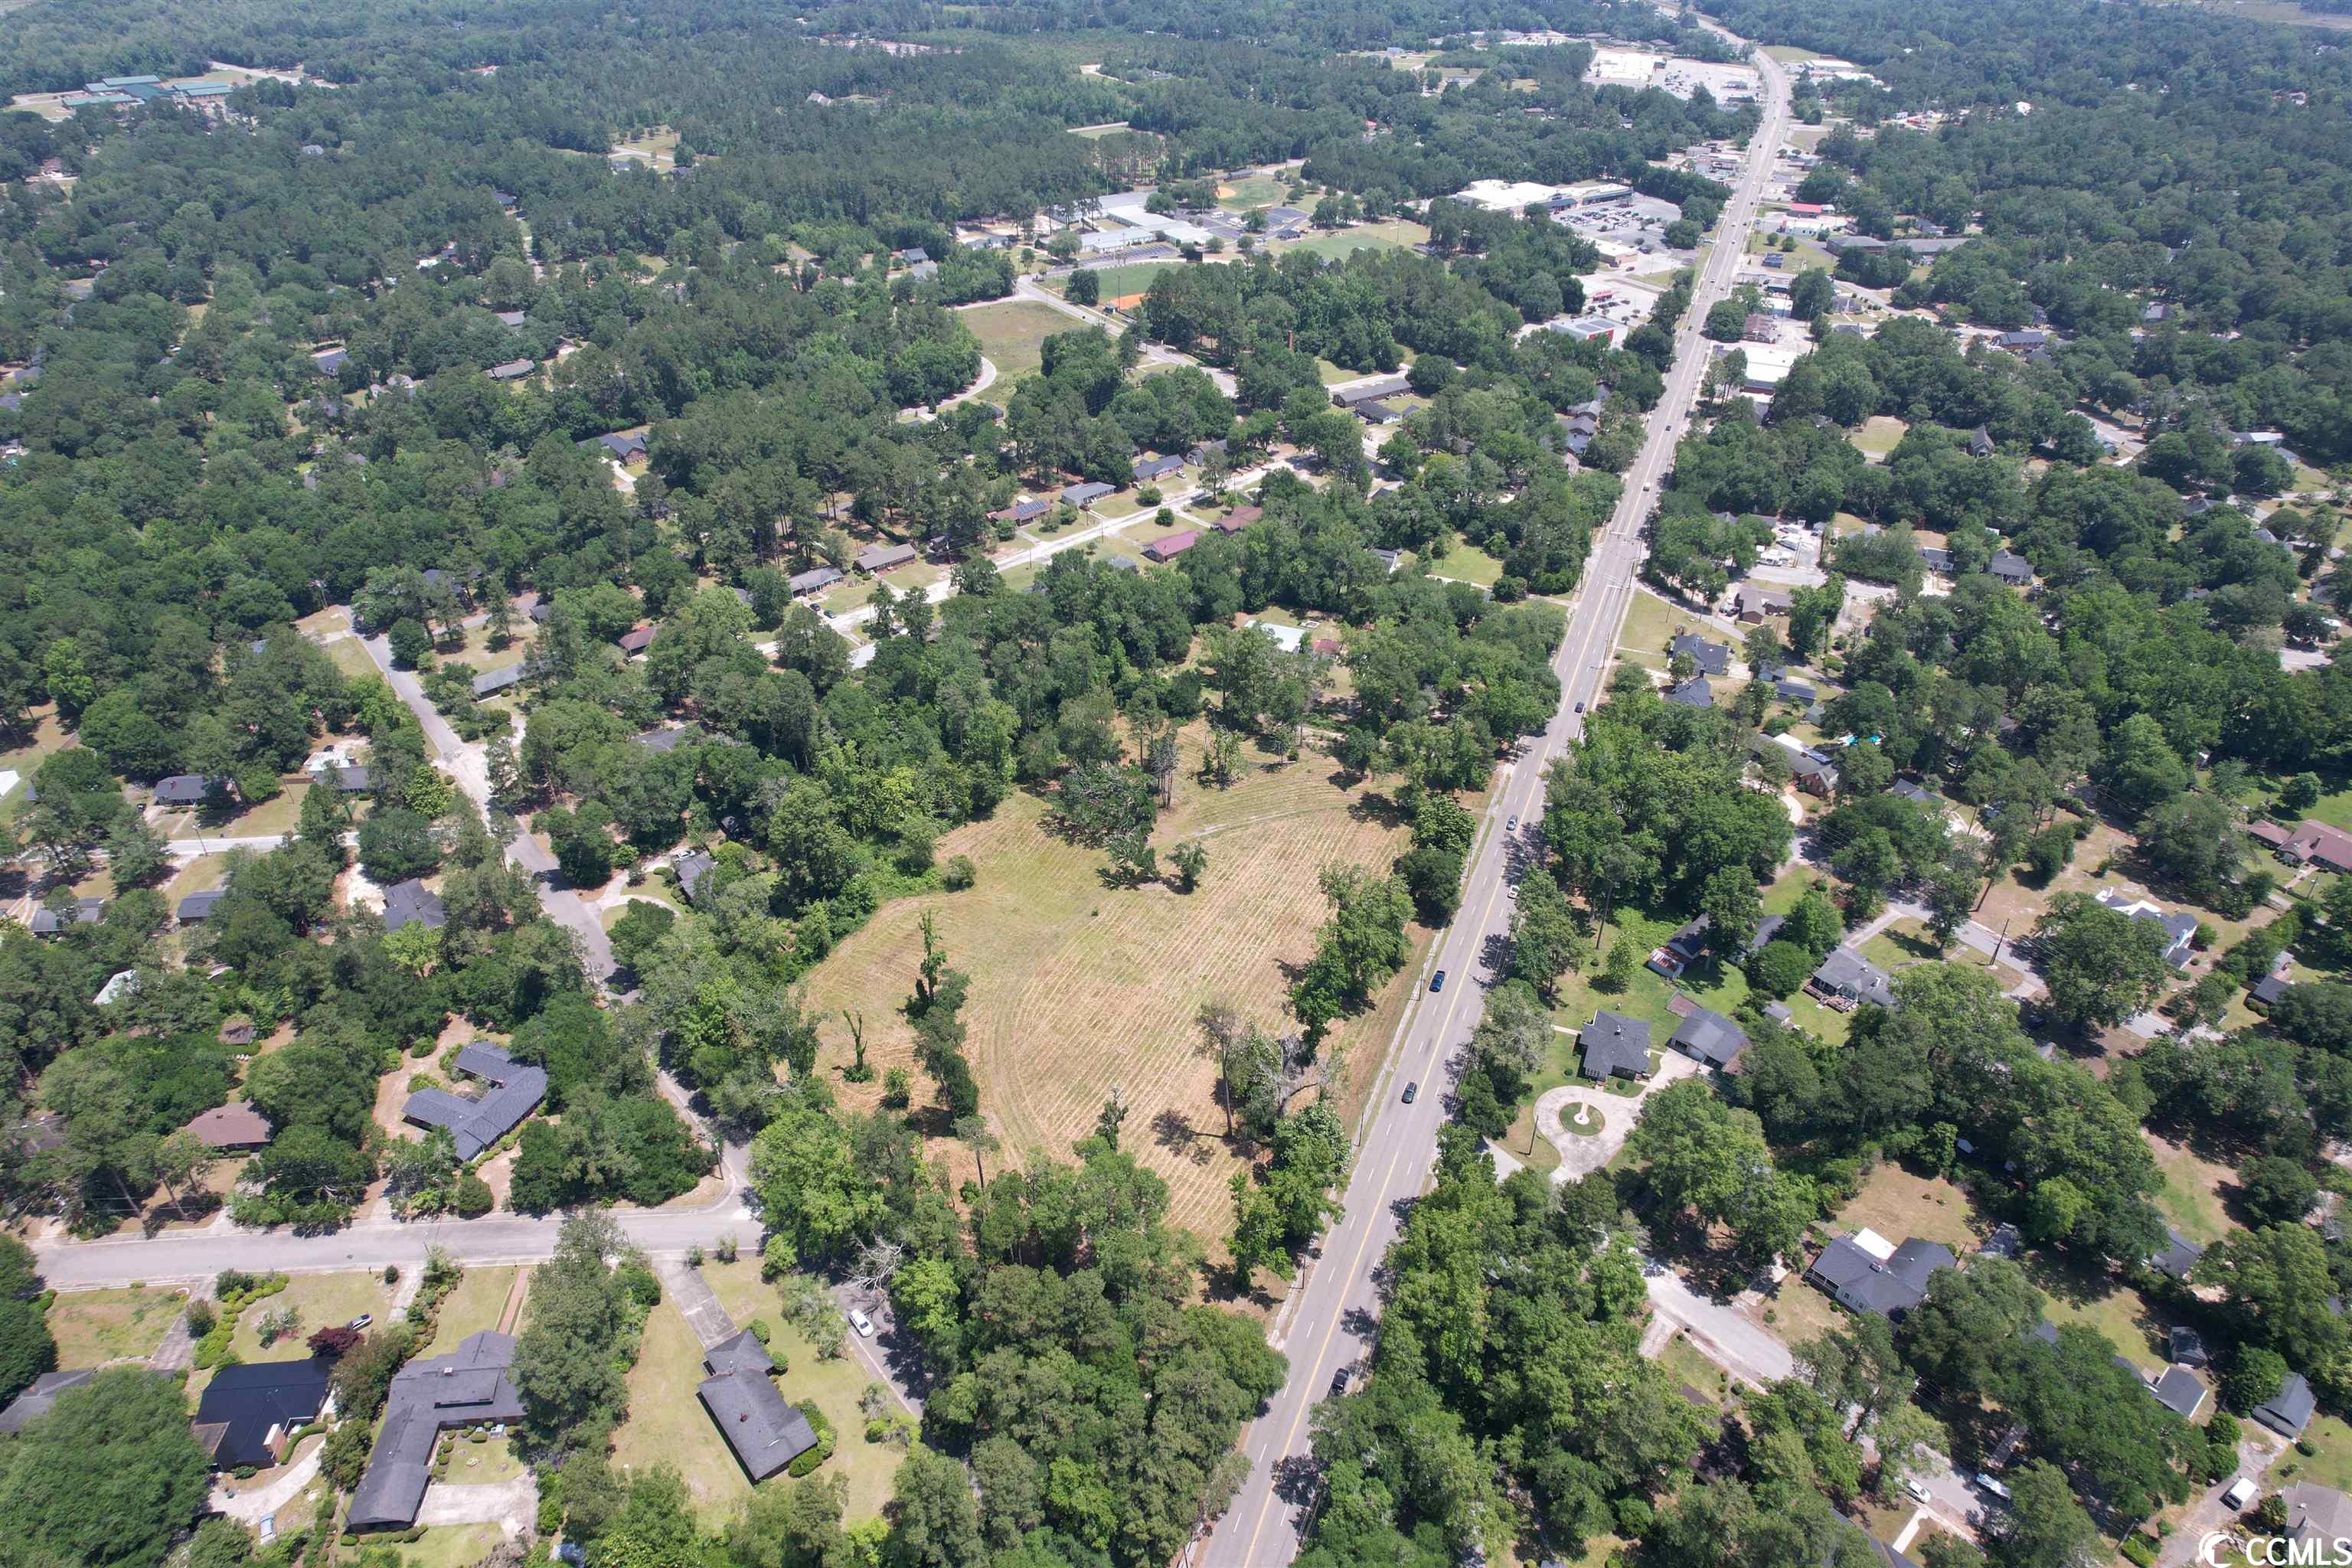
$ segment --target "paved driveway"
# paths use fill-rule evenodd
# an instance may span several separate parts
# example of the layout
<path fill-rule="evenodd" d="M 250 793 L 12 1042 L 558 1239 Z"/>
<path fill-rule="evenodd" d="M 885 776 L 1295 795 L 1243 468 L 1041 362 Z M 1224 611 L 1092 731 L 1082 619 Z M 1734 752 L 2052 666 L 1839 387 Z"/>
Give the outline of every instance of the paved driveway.
<path fill-rule="evenodd" d="M 1697 1072 L 1698 1063 L 1675 1052 L 1664 1052 L 1659 1071 L 1633 1096 L 1622 1096 L 1581 1081 L 1551 1089 L 1538 1098 L 1534 1110 L 1534 1126 L 1559 1152 L 1561 1163 L 1551 1179 L 1563 1184 L 1605 1167 L 1622 1148 L 1639 1118 L 1641 1106 L 1658 1089 Z M 1572 1118 L 1577 1104 L 1589 1105 L 1601 1119 L 1601 1131 L 1588 1136 L 1564 1131 L 1564 1118 Z"/>

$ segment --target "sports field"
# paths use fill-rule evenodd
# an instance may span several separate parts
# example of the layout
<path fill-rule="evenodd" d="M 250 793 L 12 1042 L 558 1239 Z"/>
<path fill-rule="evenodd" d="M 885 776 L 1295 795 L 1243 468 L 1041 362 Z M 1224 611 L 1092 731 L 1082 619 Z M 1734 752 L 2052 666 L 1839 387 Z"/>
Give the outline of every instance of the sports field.
<path fill-rule="evenodd" d="M 929 1102 L 928 1082 L 913 1064 L 910 1031 L 896 1009 L 911 990 L 920 953 L 919 915 L 931 909 L 953 964 L 971 976 L 968 1053 L 1005 1158 L 1032 1146 L 1067 1160 L 1073 1142 L 1087 1135 L 1114 1083 L 1131 1107 L 1121 1142 L 1171 1183 L 1172 1217 L 1213 1244 L 1230 1228 L 1229 1179 L 1239 1159 L 1223 1142 L 1210 1065 L 1195 1054 L 1194 1014 L 1205 1000 L 1226 999 L 1271 1031 L 1286 1027 L 1286 965 L 1308 958 L 1326 911 L 1317 873 L 1331 860 L 1385 870 L 1408 840 L 1375 785 L 1343 793 L 1328 758 L 1311 752 L 1283 767 L 1247 748 L 1244 779 L 1222 792 L 1195 782 L 1203 733 L 1197 723 L 1184 734 L 1176 796 L 1152 839 L 1160 851 L 1190 837 L 1210 855 L 1202 888 L 1186 896 L 1155 884 L 1134 891 L 1104 885 L 1102 851 L 1071 846 L 1042 829 L 1045 805 L 1026 794 L 1009 799 L 991 820 L 960 828 L 939 841 L 940 858 L 968 854 L 979 868 L 976 886 L 961 892 L 900 900 L 881 910 L 811 975 L 809 1005 L 830 1014 L 823 1026 L 828 1068 L 850 1059 L 840 1008 L 862 1009 L 874 1085 L 835 1084 L 846 1104 L 870 1107 L 887 1068 L 902 1065 L 916 1075 L 918 1107 Z M 1330 1040 L 1349 1052 L 1356 1102 L 1373 1074 L 1409 978 L 1392 982 L 1381 1012 L 1335 1026 Z M 971 1152 L 945 1139 L 932 1146 L 960 1180 L 971 1174 Z"/>
<path fill-rule="evenodd" d="M 1313 233 L 1297 241 L 1270 244 L 1265 247 L 1278 256 L 1305 251 L 1328 259 L 1339 259 L 1361 249 L 1408 247 L 1428 242 L 1429 231 L 1423 225 L 1402 220 L 1391 220 L 1328 232 Z"/>

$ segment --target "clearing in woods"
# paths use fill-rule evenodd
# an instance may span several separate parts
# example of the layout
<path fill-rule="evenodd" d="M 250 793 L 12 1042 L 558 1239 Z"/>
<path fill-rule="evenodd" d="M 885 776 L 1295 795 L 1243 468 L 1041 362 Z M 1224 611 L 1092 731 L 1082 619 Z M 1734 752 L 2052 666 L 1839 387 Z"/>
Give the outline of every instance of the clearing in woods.
<path fill-rule="evenodd" d="M 1184 896 L 1156 883 L 1135 890 L 1106 886 L 1102 850 L 1072 845 L 1045 831 L 1046 802 L 1017 793 L 988 820 L 960 827 L 938 842 L 940 859 L 969 855 L 979 872 L 972 889 L 898 900 L 881 910 L 811 974 L 808 1004 L 824 1014 L 824 1066 L 837 1069 L 852 1059 L 843 1007 L 863 1012 L 871 1084 L 836 1083 L 845 1103 L 870 1110 L 888 1068 L 904 1066 L 916 1079 L 918 1109 L 937 1103 L 913 1057 L 911 1032 L 898 1009 L 912 989 L 921 952 L 919 919 L 930 909 L 951 963 L 971 976 L 967 1048 L 987 1115 L 1004 1149 L 989 1169 L 1034 1147 L 1067 1162 L 1116 1083 L 1129 1106 L 1120 1144 L 1171 1184 L 1171 1218 L 1213 1244 L 1230 1228 L 1229 1180 L 1241 1160 L 1224 1141 L 1211 1066 L 1195 1053 L 1200 1005 L 1223 998 L 1274 1033 L 1288 1028 L 1286 970 L 1311 957 L 1327 908 L 1318 876 L 1325 863 L 1360 865 L 1383 874 L 1409 842 L 1380 781 L 1342 791 L 1331 759 L 1311 751 L 1281 766 L 1245 746 L 1244 776 L 1226 791 L 1196 780 L 1205 731 L 1197 722 L 1183 733 L 1174 801 L 1152 837 L 1162 857 L 1181 839 L 1197 840 L 1210 856 L 1201 889 Z M 1401 976 L 1369 1013 L 1334 1026 L 1324 1050 L 1345 1053 L 1352 1107 L 1375 1075 L 1411 980 Z M 959 1184 L 974 1173 L 971 1151 L 942 1136 L 930 1145 Z"/>
<path fill-rule="evenodd" d="M 979 342 L 982 353 L 998 366 L 998 378 L 979 398 L 1001 405 L 1008 403 L 1015 383 L 1039 371 L 1042 362 L 1042 344 L 1045 339 L 1061 331 L 1081 330 L 1081 324 L 1052 307 L 1031 300 L 1015 300 L 988 304 L 961 311 L 961 319 Z"/>

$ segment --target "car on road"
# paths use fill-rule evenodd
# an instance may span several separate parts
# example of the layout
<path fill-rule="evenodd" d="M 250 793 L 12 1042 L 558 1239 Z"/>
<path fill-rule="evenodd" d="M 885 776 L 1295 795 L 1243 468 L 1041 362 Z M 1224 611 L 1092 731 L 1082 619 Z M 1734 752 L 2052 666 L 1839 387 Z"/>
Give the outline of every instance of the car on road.
<path fill-rule="evenodd" d="M 1435 972 L 1429 989 L 1433 994 L 1442 992 L 1446 977 L 1446 972 L 1441 969 Z"/>
<path fill-rule="evenodd" d="M 372 1314 L 362 1313 L 351 1320 L 347 1326 L 351 1330 L 362 1330 L 368 1327 L 373 1321 Z"/>
<path fill-rule="evenodd" d="M 1402 1102 L 1407 1104 L 1413 1103 L 1417 1097 L 1418 1085 L 1416 1080 L 1408 1082 L 1402 1095 Z"/>
<path fill-rule="evenodd" d="M 871 1318 L 861 1310 L 853 1308 L 848 1314 L 851 1324 L 861 1337 L 873 1338 L 876 1332 L 876 1327 Z"/>
<path fill-rule="evenodd" d="M 1586 710 L 1586 705 L 1583 700 L 1579 700 L 1575 705 L 1575 712 L 1579 714 L 1584 713 Z"/>
<path fill-rule="evenodd" d="M 1329 1386 L 1328 1398 L 1338 1398 L 1347 1394 L 1349 1377 L 1349 1369 L 1343 1366 L 1336 1371 Z"/>
<path fill-rule="evenodd" d="M 1515 814 L 1507 820 L 1507 832 L 1515 832 L 1518 823 L 1518 817 Z"/>

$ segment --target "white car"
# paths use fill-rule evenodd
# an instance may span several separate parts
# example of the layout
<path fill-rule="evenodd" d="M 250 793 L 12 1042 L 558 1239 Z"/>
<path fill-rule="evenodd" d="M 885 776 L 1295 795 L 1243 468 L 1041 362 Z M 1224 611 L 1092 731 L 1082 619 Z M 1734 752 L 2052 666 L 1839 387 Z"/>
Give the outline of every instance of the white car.
<path fill-rule="evenodd" d="M 851 1324 L 861 1337 L 873 1338 L 876 1332 L 875 1324 L 868 1315 L 859 1309 L 852 1308 L 848 1314 Z"/>
<path fill-rule="evenodd" d="M 1916 1478 L 1906 1478 L 1904 1484 L 1906 1491 L 1916 1501 L 1925 1504 L 1930 1500 L 1930 1494 L 1922 1482 Z"/>
<path fill-rule="evenodd" d="M 2258 1489 L 2254 1478 L 2242 1477 L 2223 1494 L 2222 1502 L 2232 1512 L 2242 1510 L 2253 1498 Z"/>

